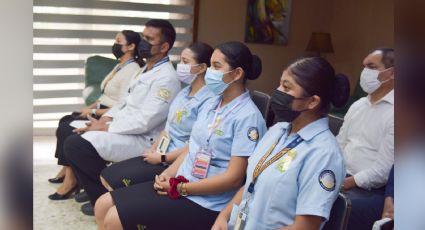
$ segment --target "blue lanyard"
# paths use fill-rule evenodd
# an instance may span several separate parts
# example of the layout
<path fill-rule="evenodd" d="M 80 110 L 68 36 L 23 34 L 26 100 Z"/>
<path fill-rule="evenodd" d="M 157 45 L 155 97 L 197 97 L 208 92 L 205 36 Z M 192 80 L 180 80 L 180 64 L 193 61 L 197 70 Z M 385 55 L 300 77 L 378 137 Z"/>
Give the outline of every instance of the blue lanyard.
<path fill-rule="evenodd" d="M 169 60 L 170 60 L 168 56 L 167 56 L 163 58 L 156 63 L 155 64 L 153 67 L 154 68 L 159 66 L 165 63 L 169 62 Z M 143 71 L 143 73 L 145 73 L 147 69 L 146 65 L 145 68 Z M 129 93 L 131 93 L 131 87 L 129 87 L 128 92 Z M 138 76 L 141 70 L 134 76 Z"/>
<path fill-rule="evenodd" d="M 127 65 L 136 61 L 132 58 L 128 60 L 122 65 L 118 65 L 118 67 L 117 67 L 115 72 L 118 72 L 122 69 Z"/>
<path fill-rule="evenodd" d="M 111 73 L 113 73 L 113 76 L 117 73 L 127 65 L 133 62 L 134 62 L 136 61 L 132 58 L 128 60 L 122 65 L 118 65 L 115 70 L 116 71 Z M 101 91 L 102 95 L 105 91 L 106 86 L 109 81 L 108 79 L 108 81 L 105 85 L 103 89 Z"/>
<path fill-rule="evenodd" d="M 294 140 L 286 146 L 283 150 L 279 151 L 276 155 L 266 162 L 265 162 L 275 148 L 277 144 L 277 142 L 272 145 L 272 146 L 260 160 L 257 164 L 255 168 L 253 173 L 253 177 L 252 181 L 249 185 L 248 189 L 248 193 L 252 194 L 254 191 L 254 187 L 258 177 L 265 169 L 273 163 L 278 160 L 283 156 L 285 155 L 303 141 L 303 139 L 297 134 Z"/>
<path fill-rule="evenodd" d="M 156 63 L 155 64 L 153 67 L 154 68 L 163 64 L 169 61 L 170 60 L 168 56 L 167 56 L 163 58 Z"/>
<path fill-rule="evenodd" d="M 270 149 L 267 152 L 260 160 L 257 164 L 254 170 L 253 174 L 253 178 L 247 190 L 248 193 L 246 199 L 245 204 L 241 211 L 245 217 L 246 219 L 246 216 L 249 210 L 248 209 L 248 204 L 254 191 L 254 187 L 256 183 L 258 176 L 269 166 L 274 162 L 281 158 L 281 157 L 285 155 L 303 141 L 303 139 L 297 134 L 294 140 L 289 144 L 282 150 L 280 151 L 268 161 L 266 163 L 265 161 L 270 155 L 275 148 L 278 142 L 278 141 L 274 143 Z"/>

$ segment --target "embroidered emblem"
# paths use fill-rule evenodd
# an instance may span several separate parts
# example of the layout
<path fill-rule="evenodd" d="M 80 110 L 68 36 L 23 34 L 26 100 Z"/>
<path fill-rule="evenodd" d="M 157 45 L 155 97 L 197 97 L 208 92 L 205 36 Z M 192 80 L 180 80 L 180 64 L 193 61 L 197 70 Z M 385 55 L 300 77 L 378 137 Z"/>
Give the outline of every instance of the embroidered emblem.
<path fill-rule="evenodd" d="M 295 157 L 296 155 L 296 151 L 295 149 L 291 149 L 282 159 L 281 158 L 276 166 L 276 167 L 279 171 L 283 173 L 283 172 L 287 171 L 291 163 Z"/>
<path fill-rule="evenodd" d="M 185 108 L 184 110 L 177 110 L 176 113 L 176 119 L 175 119 L 177 124 L 180 124 L 183 118 L 183 117 L 187 117 L 188 116 L 188 112 Z"/>
<path fill-rule="evenodd" d="M 327 191 L 333 191 L 335 188 L 336 181 L 334 172 L 330 170 L 325 170 L 321 172 L 319 176 L 319 182 L 322 188 L 326 190 Z"/>
<path fill-rule="evenodd" d="M 256 127 L 250 127 L 248 130 L 247 135 L 249 139 L 250 140 L 254 142 L 258 142 L 257 141 L 259 137 L 258 130 Z"/>
<path fill-rule="evenodd" d="M 218 129 L 217 128 L 214 132 L 215 134 L 219 136 L 223 136 L 224 134 L 224 132 L 222 130 Z"/>
<path fill-rule="evenodd" d="M 125 186 L 128 187 L 130 185 L 131 181 L 130 179 L 123 179 L 122 181 Z"/>
<path fill-rule="evenodd" d="M 178 110 L 176 112 L 176 123 L 178 124 L 182 123 L 181 122 L 183 114 L 182 111 Z"/>
<path fill-rule="evenodd" d="M 162 88 L 159 90 L 159 97 L 165 100 L 167 100 L 170 96 L 170 91 L 168 89 Z"/>

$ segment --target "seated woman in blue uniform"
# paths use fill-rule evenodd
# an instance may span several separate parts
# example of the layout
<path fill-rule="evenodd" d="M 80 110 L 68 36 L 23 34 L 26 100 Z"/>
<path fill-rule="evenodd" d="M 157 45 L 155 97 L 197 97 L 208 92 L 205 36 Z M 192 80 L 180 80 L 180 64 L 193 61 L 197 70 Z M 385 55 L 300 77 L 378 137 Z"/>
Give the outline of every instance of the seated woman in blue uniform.
<path fill-rule="evenodd" d="M 259 229 L 263 230 L 290 229 L 320 229 L 322 225 L 329 217 L 331 208 L 338 195 L 339 189 L 344 180 L 345 174 L 344 161 L 338 143 L 329 129 L 327 116 L 331 103 L 335 106 L 342 106 L 348 98 L 349 93 L 348 80 L 342 75 L 335 76 L 334 69 L 325 59 L 317 57 L 299 59 L 291 64 L 283 73 L 279 86 L 272 95 L 271 107 L 278 121 L 262 138 L 248 162 L 247 173 L 247 179 L 244 185 L 220 213 L 213 226 L 212 230 L 233 229 Z"/>
<path fill-rule="evenodd" d="M 205 73 L 210 64 L 210 59 L 213 52 L 213 48 L 205 43 L 197 42 L 190 45 L 181 52 L 181 60 L 177 67 L 177 75 L 181 82 L 189 85 L 180 91 L 172 103 L 169 110 L 166 126 L 151 148 L 145 151 L 142 157 L 132 158 L 112 165 L 104 169 L 101 174 L 101 179 L 104 186 L 110 191 L 122 187 L 152 180 L 155 175 L 159 174 L 166 168 L 166 164 L 172 163 L 182 152 L 187 151 L 187 145 L 193 125 L 196 120 L 201 107 L 206 101 L 215 95 L 205 86 Z"/>
<path fill-rule="evenodd" d="M 102 94 L 98 100 L 92 104 L 84 108 L 79 112 L 75 112 L 60 119 L 58 128 L 56 132 L 57 141 L 55 155 L 58 160 L 58 165 L 62 165 L 63 167 L 56 177 L 48 180 L 52 183 L 64 183 L 58 188 L 57 192 L 49 196 L 50 199 L 57 200 L 68 199 L 72 194 L 73 190 L 77 188 L 75 179 L 72 171 L 64 154 L 64 142 L 66 138 L 74 134 L 73 130 L 76 128 L 69 125 L 75 120 L 87 120 L 87 115 L 99 118 L 122 99 L 127 94 L 129 85 L 131 78 L 140 70 L 141 62 L 137 57 L 137 53 L 138 45 L 141 39 L 139 34 L 130 30 L 124 30 L 116 34 L 115 41 L 112 47 L 112 52 L 119 62 L 113 69 L 104 79 L 101 84 Z"/>
<path fill-rule="evenodd" d="M 243 184 L 248 158 L 254 150 L 258 140 L 262 137 L 266 130 L 265 122 L 256 106 L 251 99 L 248 91 L 245 87 L 245 81 L 257 79 L 261 72 L 261 62 L 259 58 L 251 53 L 247 46 L 239 42 L 228 42 L 217 46 L 211 58 L 211 67 L 206 71 L 205 79 L 207 87 L 217 96 L 207 101 L 200 112 L 191 132 L 188 151 L 180 155 L 171 165 L 152 181 L 124 187 L 103 195 L 97 200 L 95 210 L 96 219 L 99 229 L 166 229 L 209 229 L 212 225 L 219 212 Z"/>

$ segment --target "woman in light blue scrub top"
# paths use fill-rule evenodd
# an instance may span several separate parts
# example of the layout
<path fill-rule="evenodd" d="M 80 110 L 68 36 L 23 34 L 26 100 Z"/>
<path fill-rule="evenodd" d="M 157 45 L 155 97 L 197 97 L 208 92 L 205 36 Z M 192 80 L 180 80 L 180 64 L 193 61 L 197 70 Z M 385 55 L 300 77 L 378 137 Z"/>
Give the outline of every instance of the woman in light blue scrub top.
<path fill-rule="evenodd" d="M 166 168 L 165 163 L 172 163 L 178 156 L 182 152 L 186 150 L 192 128 L 197 118 L 199 111 L 208 99 L 215 96 L 205 85 L 205 73 L 210 64 L 210 59 L 213 52 L 213 47 L 199 41 L 191 44 L 181 52 L 181 60 L 177 67 L 177 74 L 181 82 L 188 85 L 180 91 L 170 106 L 168 117 L 165 128 L 158 138 L 153 142 L 152 147 L 144 152 L 142 156 L 134 158 L 114 164 L 104 169 L 101 174 L 101 179 L 105 187 L 110 191 L 114 189 L 134 184 L 152 180 L 154 176 L 162 172 Z M 161 141 L 165 143 L 161 144 L 163 152 L 157 153 L 157 146 Z"/>
<path fill-rule="evenodd" d="M 294 62 L 284 71 L 280 81 L 280 86 L 272 93 L 271 108 L 275 114 L 277 123 L 270 129 L 259 143 L 249 160 L 247 170 L 247 179 L 244 185 L 221 212 L 215 222 L 212 230 L 228 229 L 245 230 L 258 229 L 266 230 L 287 229 L 320 229 L 329 216 L 333 204 L 337 197 L 345 176 L 345 167 L 341 151 L 335 138 L 329 129 L 327 114 L 331 104 L 338 107 L 344 105 L 349 95 L 348 79 L 342 75 L 335 76 L 334 68 L 323 58 L 314 57 L 301 59 Z"/>
<path fill-rule="evenodd" d="M 207 71 L 205 78 L 207 87 L 218 96 L 206 101 L 191 132 L 188 151 L 178 157 L 177 160 L 152 181 L 118 189 L 104 195 L 97 201 L 95 210 L 98 226 L 107 226 L 111 229 L 134 229 L 138 228 L 157 229 L 210 229 L 216 217 L 242 185 L 245 179 L 245 172 L 249 157 L 253 152 L 258 142 L 266 130 L 265 122 L 260 112 L 251 99 L 245 85 L 246 80 L 255 80 L 261 73 L 261 60 L 256 56 L 251 54 L 250 50 L 241 42 L 229 42 L 221 45 L 216 48 L 211 58 L 211 67 Z"/>

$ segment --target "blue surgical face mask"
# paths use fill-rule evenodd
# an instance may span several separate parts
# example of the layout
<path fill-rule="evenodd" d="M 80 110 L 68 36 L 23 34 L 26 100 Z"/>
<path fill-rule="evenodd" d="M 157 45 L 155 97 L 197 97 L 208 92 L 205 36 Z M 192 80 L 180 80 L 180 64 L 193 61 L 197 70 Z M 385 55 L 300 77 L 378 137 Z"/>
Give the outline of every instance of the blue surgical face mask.
<path fill-rule="evenodd" d="M 223 80 L 223 75 L 232 71 L 229 71 L 224 73 L 220 71 L 209 68 L 208 68 L 206 72 L 205 79 L 206 85 L 209 89 L 212 92 L 217 95 L 221 95 L 229 86 L 233 81 L 229 83 L 225 83 Z"/>

